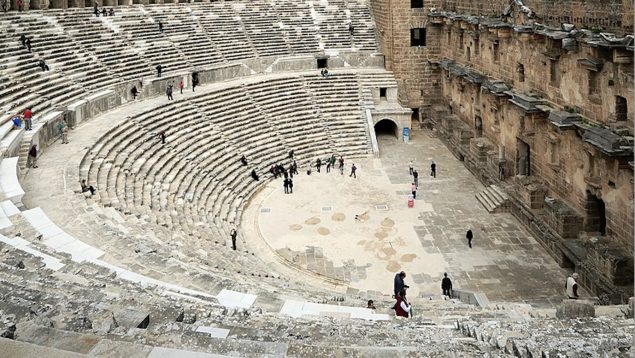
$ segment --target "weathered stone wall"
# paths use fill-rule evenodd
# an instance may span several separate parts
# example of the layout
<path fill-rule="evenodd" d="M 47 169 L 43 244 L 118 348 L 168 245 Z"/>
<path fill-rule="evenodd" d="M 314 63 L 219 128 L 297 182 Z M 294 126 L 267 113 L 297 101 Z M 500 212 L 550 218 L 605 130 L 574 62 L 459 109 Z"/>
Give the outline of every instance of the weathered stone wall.
<path fill-rule="evenodd" d="M 438 7 L 440 1 L 436 0 L 424 1 L 424 9 L 410 9 L 411 0 L 372 0 L 371 5 L 379 33 L 380 48 L 386 57 L 386 68 L 394 72 L 399 85 L 400 102 L 402 106 L 419 109 L 421 113 L 427 113 L 427 108 L 440 99 L 438 75 L 433 69 L 429 61 L 437 57 L 440 52 L 439 29 L 428 25 L 428 13 L 431 8 Z M 426 46 L 411 46 L 410 31 L 414 28 L 426 28 Z"/>
<path fill-rule="evenodd" d="M 633 32 L 633 2 L 629 0 L 522 0 L 535 14 L 534 17 L 537 22 L 553 26 L 558 26 L 562 23 L 571 23 L 581 28 L 597 28 L 605 31 L 626 34 Z M 499 16 L 510 2 L 509 0 L 443 0 L 438 8 L 449 11 L 454 11 L 465 14 L 489 16 Z"/>
<path fill-rule="evenodd" d="M 633 217 L 633 173 L 627 163 L 629 157 L 609 157 L 594 146 L 583 141 L 580 133 L 575 130 L 561 131 L 549 123 L 545 113 L 527 114 L 523 109 L 509 102 L 509 96 L 497 96 L 481 91 L 481 86 L 442 70 L 443 97 L 454 113 L 476 133 L 480 127 L 482 135 L 496 145 L 505 145 L 506 173 L 518 174 L 519 140 L 530 146 L 530 172 L 546 184 L 548 196 L 562 198 L 584 218 L 589 194 L 602 199 L 606 205 L 607 233 L 613 235 L 627 247 L 632 250 Z M 578 52 L 565 53 L 558 42 L 540 35 L 529 33 L 515 33 L 506 29 L 482 32 L 463 22 L 446 20 L 442 25 L 441 57 L 455 60 L 458 64 L 475 70 L 491 79 L 501 79 L 518 93 L 534 93 L 545 99 L 545 103 L 557 108 L 572 107 L 596 125 L 621 126 L 632 133 L 633 121 L 632 103 L 634 103 L 632 63 L 612 63 L 613 58 L 622 58 L 621 50 L 608 50 L 581 44 Z M 625 98 L 630 105 L 626 122 L 616 122 L 616 95 Z M 596 71 L 580 64 L 584 59 L 601 60 L 601 67 Z M 590 75 L 597 77 L 597 90 L 592 93 L 589 89 Z M 555 66 L 555 78 L 550 79 L 552 66 Z M 620 59 L 619 62 L 632 62 L 632 53 L 629 60 Z"/>

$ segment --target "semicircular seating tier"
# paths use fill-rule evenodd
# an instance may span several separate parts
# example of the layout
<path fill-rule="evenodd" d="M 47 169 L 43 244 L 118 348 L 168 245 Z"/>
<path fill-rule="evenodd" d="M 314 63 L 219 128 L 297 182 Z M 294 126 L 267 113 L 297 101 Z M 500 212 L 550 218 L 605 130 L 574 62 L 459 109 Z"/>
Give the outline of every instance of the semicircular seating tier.
<path fill-rule="evenodd" d="M 166 75 L 188 74 L 192 71 L 238 63 L 249 63 L 249 67 L 268 67 L 279 58 L 308 57 L 329 52 L 373 53 L 377 51 L 374 26 L 368 4 L 361 0 L 310 0 L 301 2 L 285 0 L 281 1 L 242 1 L 181 4 L 164 4 L 157 6 L 119 6 L 114 16 L 94 17 L 91 8 L 80 8 L 0 14 L 0 40 L 5 45 L 0 53 L 0 124 L 8 122 L 11 115 L 30 106 L 34 111 L 37 119 L 49 111 L 56 110 L 108 88 L 117 89 L 126 93 L 130 82 L 156 75 L 155 65 L 161 64 Z M 20 44 L 21 33 L 31 39 L 31 52 Z M 41 59 L 50 67 L 50 71 L 42 71 L 38 65 Z M 348 22 L 355 27 L 354 34 L 349 33 Z M 161 33 L 158 28 L 159 21 L 164 26 Z"/>

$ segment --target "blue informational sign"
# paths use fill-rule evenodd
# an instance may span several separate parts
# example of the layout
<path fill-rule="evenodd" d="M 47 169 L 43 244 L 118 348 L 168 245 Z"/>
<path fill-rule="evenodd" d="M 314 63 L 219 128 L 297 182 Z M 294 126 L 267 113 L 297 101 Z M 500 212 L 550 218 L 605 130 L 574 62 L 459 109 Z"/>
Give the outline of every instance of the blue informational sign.
<path fill-rule="evenodd" d="M 404 127 L 403 130 L 403 141 L 407 143 L 409 142 L 410 132 L 410 128 L 406 127 Z"/>

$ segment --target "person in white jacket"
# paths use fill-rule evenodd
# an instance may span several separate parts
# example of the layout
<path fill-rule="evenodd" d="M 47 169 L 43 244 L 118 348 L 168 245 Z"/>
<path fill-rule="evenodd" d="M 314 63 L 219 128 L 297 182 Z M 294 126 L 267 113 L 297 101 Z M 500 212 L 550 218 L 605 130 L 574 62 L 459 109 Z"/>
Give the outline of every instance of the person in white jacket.
<path fill-rule="evenodd" d="M 578 288 L 577 279 L 579 275 L 577 273 L 573 273 L 572 275 L 568 277 L 565 284 L 565 288 L 566 294 L 569 299 L 578 299 L 579 297 L 578 292 Z"/>

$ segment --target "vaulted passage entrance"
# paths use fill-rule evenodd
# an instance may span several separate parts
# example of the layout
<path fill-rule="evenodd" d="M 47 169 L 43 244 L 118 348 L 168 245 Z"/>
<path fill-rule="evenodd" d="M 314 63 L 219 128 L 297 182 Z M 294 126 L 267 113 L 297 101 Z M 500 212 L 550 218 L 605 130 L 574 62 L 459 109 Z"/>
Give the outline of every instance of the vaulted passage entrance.
<path fill-rule="evenodd" d="M 399 134 L 398 132 L 398 128 L 397 124 L 393 121 L 389 119 L 383 119 L 378 122 L 374 125 L 376 136 L 389 136 L 398 138 Z"/>
<path fill-rule="evenodd" d="M 587 191 L 587 197 L 585 209 L 586 215 L 585 230 L 589 232 L 598 232 L 602 235 L 606 235 L 606 218 L 605 205 L 604 201 L 593 194 L 589 191 Z"/>

